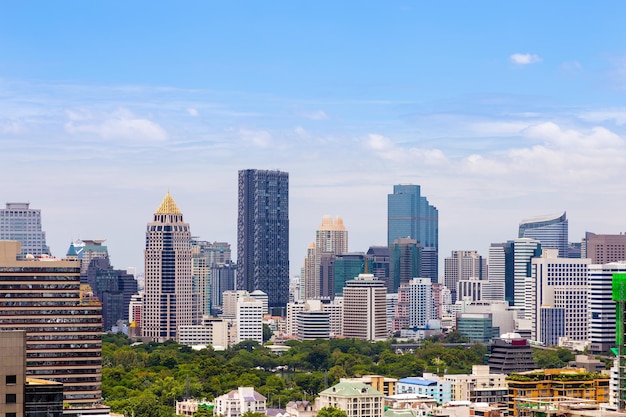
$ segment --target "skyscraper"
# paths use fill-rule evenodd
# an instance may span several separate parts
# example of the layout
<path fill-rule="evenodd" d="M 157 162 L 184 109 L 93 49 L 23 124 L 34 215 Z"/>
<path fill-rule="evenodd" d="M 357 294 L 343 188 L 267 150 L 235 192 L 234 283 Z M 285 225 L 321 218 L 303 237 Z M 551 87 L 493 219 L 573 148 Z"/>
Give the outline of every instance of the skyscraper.
<path fill-rule="evenodd" d="M 537 240 L 526 238 L 520 238 L 513 241 L 513 283 L 514 289 L 513 298 L 515 309 L 521 309 L 522 318 L 526 307 L 526 281 L 531 278 L 531 268 L 532 258 L 541 256 L 542 250 L 542 244 Z"/>
<path fill-rule="evenodd" d="M 486 260 L 474 250 L 464 251 L 459 250 L 451 252 L 451 257 L 445 258 L 444 263 L 444 284 L 452 291 L 453 303 L 460 299 L 457 296 L 457 285 L 459 281 L 474 278 L 481 280 L 487 279 L 487 267 Z"/>
<path fill-rule="evenodd" d="M 421 270 L 420 256 L 422 247 L 415 239 L 407 238 L 398 238 L 389 246 L 390 258 L 390 282 L 393 286 L 392 292 L 396 292 L 401 285 L 409 282 L 414 278 L 418 278 L 422 276 Z"/>
<path fill-rule="evenodd" d="M 238 255 L 237 268 L 237 289 L 252 292 L 257 289 L 267 293 L 270 308 L 284 308 L 289 300 L 289 235 L 288 172 L 248 169 L 239 171 L 238 192 L 238 210 L 237 251 Z"/>
<path fill-rule="evenodd" d="M 38 209 L 29 209 L 29 203 L 6 203 L 6 209 L 0 209 L 0 240 L 15 240 L 21 242 L 21 252 L 18 258 L 23 259 L 28 253 L 36 257 L 42 255 L 51 255 L 50 250 L 46 243 L 46 236 L 41 224 L 41 211 Z"/>
<path fill-rule="evenodd" d="M 591 352 L 596 353 L 608 352 L 610 348 L 615 346 L 616 319 L 615 312 L 616 304 L 612 297 L 612 282 L 614 274 L 626 274 L 626 261 L 612 262 L 605 264 L 590 264 L 588 270 L 588 297 L 587 301 L 588 309 L 588 339 L 591 343 L 589 349 Z"/>
<path fill-rule="evenodd" d="M 489 250 L 488 279 L 489 284 L 483 289 L 483 300 L 506 300 L 510 305 L 514 305 L 514 268 L 513 241 L 509 241 L 504 243 L 491 243 Z"/>
<path fill-rule="evenodd" d="M 352 338 L 356 338 L 373 341 L 387 338 L 386 313 L 386 288 L 384 282 L 377 279 L 371 274 L 359 274 L 359 276 L 346 282 L 346 286 L 343 290 L 344 298 L 344 303 L 343 332 L 345 337 Z"/>
<path fill-rule="evenodd" d="M 321 280 L 321 273 L 320 269 L 322 254 L 332 254 L 336 255 L 348 252 L 348 232 L 344 226 L 342 218 L 338 217 L 333 221 L 332 217 L 328 216 L 324 216 L 321 224 L 316 233 L 316 240 L 314 244 L 310 245 L 307 254 L 305 261 L 304 277 L 305 287 L 305 299 L 311 299 L 320 298 L 322 295 L 322 290 L 323 284 Z"/>
<path fill-rule="evenodd" d="M 558 256 L 562 258 L 568 257 L 568 221 L 566 217 L 566 211 L 559 214 L 542 216 L 521 220 L 519 227 L 518 238 L 532 238 L 540 241 L 543 249 L 559 249 Z"/>
<path fill-rule="evenodd" d="M 193 287 L 191 235 L 189 225 L 183 221 L 183 216 L 172 197 L 168 192 L 154 214 L 153 221 L 147 224 L 145 258 L 145 290 L 142 329 L 143 336 L 158 342 L 162 342 L 173 339 L 177 341 L 177 327 L 184 325 L 191 325 L 193 316 Z"/>
<path fill-rule="evenodd" d="M 420 262 L 422 266 L 421 277 L 430 278 L 433 283 L 438 281 L 438 209 L 428 203 L 428 198 L 421 196 L 420 185 L 403 184 L 393 186 L 393 194 L 388 194 L 388 247 L 392 245 L 395 240 L 401 238 L 410 238 L 415 240 L 423 247 L 422 256 L 428 256 L 428 262 Z"/>

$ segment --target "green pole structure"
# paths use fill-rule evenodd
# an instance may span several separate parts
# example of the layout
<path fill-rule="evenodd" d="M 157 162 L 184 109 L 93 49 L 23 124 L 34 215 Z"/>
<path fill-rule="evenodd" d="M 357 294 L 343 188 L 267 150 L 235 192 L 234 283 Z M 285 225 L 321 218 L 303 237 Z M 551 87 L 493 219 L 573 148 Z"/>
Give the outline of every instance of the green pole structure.
<path fill-rule="evenodd" d="M 626 347 L 624 341 L 624 329 L 626 305 L 626 274 L 621 273 L 619 274 L 613 274 L 612 283 L 612 298 L 616 303 L 616 342 L 618 357 L 618 408 L 620 411 L 626 409 Z"/>

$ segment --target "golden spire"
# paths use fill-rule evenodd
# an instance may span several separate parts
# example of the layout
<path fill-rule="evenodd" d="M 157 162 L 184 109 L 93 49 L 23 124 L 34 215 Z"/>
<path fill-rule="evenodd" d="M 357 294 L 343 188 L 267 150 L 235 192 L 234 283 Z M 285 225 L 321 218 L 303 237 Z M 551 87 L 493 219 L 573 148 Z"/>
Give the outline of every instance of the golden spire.
<path fill-rule="evenodd" d="M 155 214 L 182 214 L 176 204 L 169 191 L 169 189 L 166 195 L 157 210 Z"/>

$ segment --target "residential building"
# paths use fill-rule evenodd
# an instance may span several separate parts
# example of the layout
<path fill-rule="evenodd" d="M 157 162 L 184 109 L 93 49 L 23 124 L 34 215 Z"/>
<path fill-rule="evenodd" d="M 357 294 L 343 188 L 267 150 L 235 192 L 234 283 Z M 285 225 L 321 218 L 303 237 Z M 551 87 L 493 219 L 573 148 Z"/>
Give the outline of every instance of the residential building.
<path fill-rule="evenodd" d="M 383 281 L 378 280 L 371 274 L 359 274 L 359 276 L 347 282 L 343 292 L 344 296 L 343 305 L 343 336 L 350 337 L 373 341 L 387 338 L 386 323 L 386 288 Z"/>
<path fill-rule="evenodd" d="M 101 399 L 101 346 L 102 320 L 101 305 L 95 300 L 86 301 L 82 298 L 80 286 L 80 265 L 78 261 L 58 260 L 17 259 L 22 249 L 19 241 L 0 241 L 0 330 L 26 330 L 27 377 L 55 380 L 64 384 L 64 401 L 70 405 L 91 404 Z"/>
<path fill-rule="evenodd" d="M 385 377 L 380 375 L 365 375 L 361 377 L 349 378 L 341 378 L 339 382 L 360 382 L 370 386 L 377 391 L 381 393 L 386 397 L 395 394 L 396 390 L 396 385 L 398 380 L 394 378 Z"/>
<path fill-rule="evenodd" d="M 568 399 L 589 400 L 596 404 L 609 402 L 609 376 L 587 372 L 583 369 L 566 369 L 550 369 L 525 372 L 514 374 L 507 377 L 507 382 L 509 389 L 508 411 L 510 417 L 516 417 L 520 416 L 519 404 L 529 399 L 552 399 L 568 397 Z"/>
<path fill-rule="evenodd" d="M 626 261 L 621 261 L 604 264 L 590 264 L 588 267 L 588 297 L 587 301 L 588 311 L 588 339 L 591 343 L 589 347 L 590 351 L 595 353 L 608 352 L 610 348 L 615 346 L 616 312 L 616 304 L 612 297 L 612 283 L 614 274 L 622 274 L 626 273 Z"/>
<path fill-rule="evenodd" d="M 392 292 L 396 292 L 401 285 L 408 282 L 412 279 L 418 277 L 422 277 L 420 261 L 421 246 L 415 239 L 407 238 L 397 238 L 389 245 L 390 259 L 390 281 L 393 285 Z"/>
<path fill-rule="evenodd" d="M 588 336 L 588 313 L 587 306 L 588 292 L 587 271 L 590 259 L 578 259 L 557 257 L 558 253 L 557 249 L 546 249 L 540 257 L 531 258 L 531 279 L 527 288 L 525 304 L 525 318 L 530 320 L 532 329 L 531 338 L 547 344 L 549 338 L 552 342 L 560 337 L 565 336 L 573 340 L 586 340 Z M 565 323 L 565 334 L 559 335 L 559 323 Z M 549 325 L 550 329 L 542 328 L 544 324 Z M 540 320 L 542 313 L 544 320 Z M 551 308 L 558 310 L 547 310 Z M 557 312 L 562 309 L 562 313 Z"/>
<path fill-rule="evenodd" d="M 262 324 L 263 318 L 263 302 L 250 296 L 244 296 L 237 299 L 237 312 L 236 316 L 237 336 L 237 343 L 247 340 L 251 340 L 256 341 L 261 344 L 263 343 L 263 328 Z"/>
<path fill-rule="evenodd" d="M 401 238 L 410 238 L 416 240 L 424 249 L 421 255 L 429 258 L 420 262 L 422 268 L 420 277 L 430 278 L 432 282 L 438 282 L 438 212 L 437 208 L 429 204 L 428 199 L 421 195 L 421 189 L 420 185 L 404 184 L 393 186 L 393 194 L 388 195 L 388 244 L 390 248 L 395 240 Z M 433 248 L 428 250 L 425 248 Z"/>
<path fill-rule="evenodd" d="M 558 249 L 558 256 L 564 258 L 568 258 L 568 222 L 565 211 L 559 214 L 542 216 L 525 219 L 520 222 L 518 238 L 530 238 L 540 241 L 543 249 Z"/>
<path fill-rule="evenodd" d="M 327 283 L 324 285 L 321 279 L 320 267 L 322 254 L 336 255 L 348 252 L 348 232 L 345 227 L 342 218 L 338 217 L 334 220 L 329 216 L 324 216 L 321 224 L 316 233 L 316 240 L 309 247 L 305 261 L 304 277 L 305 287 L 305 299 L 312 299 L 319 298 L 325 296 L 329 298 L 330 294 L 323 294 L 322 289 L 331 287 Z"/>
<path fill-rule="evenodd" d="M 253 387 L 240 387 L 236 390 L 233 390 L 226 394 L 219 396 L 214 399 L 214 408 L 213 412 L 215 416 L 232 417 L 240 417 L 247 412 L 265 414 L 267 410 L 266 398 L 262 395 L 255 391 Z"/>
<path fill-rule="evenodd" d="M 616 235 L 614 234 L 598 234 L 587 232 L 582 245 L 584 252 L 580 257 L 590 258 L 592 264 L 605 264 L 622 261 L 626 261 L 626 234 L 621 233 Z"/>
<path fill-rule="evenodd" d="M 506 378 L 505 374 L 491 373 L 489 365 L 472 365 L 472 374 L 444 375 L 443 379 L 451 383 L 451 401 L 462 401 L 481 402 L 491 404 L 506 404 L 508 393 Z"/>
<path fill-rule="evenodd" d="M 345 411 L 348 417 L 383 417 L 383 403 L 384 395 L 369 385 L 359 382 L 343 381 L 319 393 L 319 396 L 316 401 L 316 407 L 318 410 L 325 407 L 334 407 Z"/>
<path fill-rule="evenodd" d="M 451 252 L 451 256 L 444 259 L 444 285 L 450 289 L 452 293 L 452 301 L 460 300 L 462 298 L 457 296 L 457 284 L 462 280 L 468 280 L 471 278 L 478 280 L 487 280 L 487 260 L 478 254 L 477 250 L 457 250 Z"/>
<path fill-rule="evenodd" d="M 238 198 L 237 251 L 238 255 L 237 268 L 237 289 L 251 292 L 260 290 L 268 294 L 269 308 L 278 308 L 284 315 L 284 309 L 289 300 L 289 183 L 288 172 L 248 169 L 239 171 Z"/>
<path fill-rule="evenodd" d="M 409 293 L 409 318 L 408 327 L 415 330 L 423 330 L 427 329 L 431 321 L 436 318 L 436 313 L 433 300 L 432 291 L 432 281 L 427 278 L 414 278 L 408 283 Z"/>
<path fill-rule="evenodd" d="M 194 312 L 193 281 L 191 235 L 189 224 L 184 222 L 182 214 L 168 190 L 168 192 L 154 214 L 153 221 L 147 224 L 146 234 L 144 308 L 142 314 L 142 328 L 143 336 L 157 342 L 164 342 L 168 340 L 177 340 L 177 326 L 184 326 L 193 324 Z"/>
<path fill-rule="evenodd" d="M 433 374 L 426 374 L 422 377 L 410 377 L 399 379 L 397 385 L 397 394 L 416 394 L 430 397 L 436 400 L 438 404 L 444 404 L 451 401 L 451 383 Z"/>
<path fill-rule="evenodd" d="M 6 203 L 6 209 L 0 209 L 0 240 L 15 240 L 21 242 L 21 250 L 19 255 L 19 259 L 24 259 L 27 254 L 35 257 L 44 256 L 51 256 L 50 250 L 46 243 L 46 233 L 42 230 L 41 217 L 41 210 L 29 208 L 30 203 Z"/>

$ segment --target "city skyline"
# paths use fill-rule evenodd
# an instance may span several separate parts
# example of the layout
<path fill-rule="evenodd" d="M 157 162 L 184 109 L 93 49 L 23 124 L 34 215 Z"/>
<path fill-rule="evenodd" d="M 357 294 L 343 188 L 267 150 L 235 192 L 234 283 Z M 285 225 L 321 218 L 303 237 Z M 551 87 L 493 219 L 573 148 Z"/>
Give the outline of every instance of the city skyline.
<path fill-rule="evenodd" d="M 185 8 L 167 8 L 142 1 L 131 4 L 7 3 L 0 19 L 0 137 L 5 171 L 13 175 L 0 188 L 4 202 L 28 202 L 42 213 L 42 226 L 53 255 L 60 257 L 76 238 L 105 238 L 115 266 L 143 268 L 144 222 L 169 187 L 197 236 L 210 241 L 228 241 L 236 251 L 237 171 L 243 169 L 278 169 L 290 173 L 290 273 L 298 273 L 312 235 L 323 215 L 341 216 L 350 232 L 350 251 L 367 251 L 368 246 L 386 244 L 386 197 L 394 184 L 415 183 L 439 211 L 439 261 L 453 250 L 476 250 L 485 257 L 490 243 L 514 239 L 521 219 L 568 211 L 570 241 L 579 241 L 586 231 L 617 234 L 626 230 L 624 180 L 626 172 L 626 111 L 623 102 L 626 79 L 626 55 L 621 40 L 621 18 L 626 7 L 621 1 L 570 8 L 565 2 L 473 5 L 460 2 L 451 7 L 433 4 L 337 4 L 326 2 L 305 5 L 188 3 Z"/>

